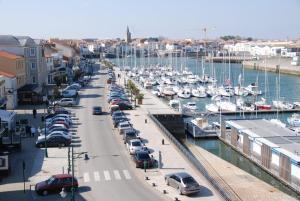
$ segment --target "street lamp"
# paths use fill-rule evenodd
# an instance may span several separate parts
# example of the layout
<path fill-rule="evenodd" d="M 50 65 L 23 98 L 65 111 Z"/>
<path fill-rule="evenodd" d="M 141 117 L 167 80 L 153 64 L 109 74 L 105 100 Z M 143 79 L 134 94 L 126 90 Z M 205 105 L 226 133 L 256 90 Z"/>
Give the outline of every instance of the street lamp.
<path fill-rule="evenodd" d="M 44 111 L 44 119 L 43 117 L 44 125 L 44 139 L 45 153 L 45 157 L 48 158 L 47 142 L 46 135 L 46 108 L 47 104 L 46 103 L 47 97 L 43 97 L 43 100 L 45 104 Z"/>

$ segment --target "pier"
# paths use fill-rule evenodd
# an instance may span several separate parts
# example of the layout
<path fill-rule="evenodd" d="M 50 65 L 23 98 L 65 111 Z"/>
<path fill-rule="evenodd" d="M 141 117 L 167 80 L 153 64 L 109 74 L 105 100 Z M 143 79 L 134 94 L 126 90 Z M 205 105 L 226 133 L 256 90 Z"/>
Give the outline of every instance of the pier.
<path fill-rule="evenodd" d="M 213 112 L 184 112 L 183 115 L 188 116 L 194 117 L 195 116 L 201 116 L 218 115 L 237 115 L 248 114 L 252 115 L 259 114 L 273 114 L 280 113 L 278 114 L 291 113 L 296 113 L 300 112 L 300 109 L 296 108 L 298 109 L 291 109 L 279 110 L 275 109 L 267 110 L 263 110 L 245 111 L 231 111 Z"/>

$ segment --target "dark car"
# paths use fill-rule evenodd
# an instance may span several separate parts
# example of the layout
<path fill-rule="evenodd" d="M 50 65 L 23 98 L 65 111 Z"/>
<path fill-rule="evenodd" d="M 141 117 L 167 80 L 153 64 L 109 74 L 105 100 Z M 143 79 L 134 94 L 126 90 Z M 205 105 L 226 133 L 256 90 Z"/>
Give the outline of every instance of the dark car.
<path fill-rule="evenodd" d="M 124 131 L 123 137 L 124 143 L 125 144 L 129 143 L 130 140 L 136 139 L 140 139 L 140 138 L 137 133 L 135 129 L 132 129 Z"/>
<path fill-rule="evenodd" d="M 128 120 L 129 119 L 124 116 L 118 116 L 114 118 L 113 119 L 113 124 L 115 128 L 118 127 L 119 123 L 123 122 L 128 121 Z"/>
<path fill-rule="evenodd" d="M 37 194 L 42 195 L 47 195 L 50 193 L 58 193 L 62 191 L 62 187 L 63 188 L 68 191 L 71 191 L 73 186 L 75 189 L 75 191 L 78 187 L 78 183 L 77 179 L 68 174 L 58 174 L 52 176 L 48 179 L 44 181 L 40 182 L 35 185 L 35 190 Z"/>
<path fill-rule="evenodd" d="M 146 168 L 152 167 L 154 166 L 154 162 L 155 162 L 153 158 L 151 158 L 148 152 L 149 151 L 139 151 L 135 153 L 132 158 L 136 165 L 136 168 L 144 168 L 146 165 Z"/>
<path fill-rule="evenodd" d="M 93 115 L 101 115 L 102 113 L 102 108 L 100 106 L 96 106 L 94 107 L 93 108 Z"/>
<path fill-rule="evenodd" d="M 129 110 L 133 109 L 133 106 L 130 104 L 123 102 L 119 102 L 121 103 L 115 104 L 119 106 L 120 110 Z"/>
<path fill-rule="evenodd" d="M 38 140 L 36 142 L 36 147 L 40 147 L 40 148 L 45 146 L 45 139 L 46 141 L 46 146 L 49 147 L 60 147 L 69 146 L 71 143 L 71 139 L 67 138 L 62 135 L 58 136 L 47 136 L 46 138 L 42 137 L 38 138 Z"/>

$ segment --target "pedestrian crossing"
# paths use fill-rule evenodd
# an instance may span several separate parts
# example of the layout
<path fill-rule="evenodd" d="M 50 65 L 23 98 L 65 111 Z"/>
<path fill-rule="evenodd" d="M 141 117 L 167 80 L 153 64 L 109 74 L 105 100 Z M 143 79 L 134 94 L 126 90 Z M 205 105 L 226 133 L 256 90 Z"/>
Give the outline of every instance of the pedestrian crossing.
<path fill-rule="evenodd" d="M 93 182 L 110 181 L 117 180 L 115 181 L 126 180 L 131 180 L 132 178 L 128 170 L 110 170 L 112 171 L 107 170 L 103 170 L 102 172 L 97 171 L 91 172 L 84 172 L 82 176 L 82 179 L 84 183 Z"/>

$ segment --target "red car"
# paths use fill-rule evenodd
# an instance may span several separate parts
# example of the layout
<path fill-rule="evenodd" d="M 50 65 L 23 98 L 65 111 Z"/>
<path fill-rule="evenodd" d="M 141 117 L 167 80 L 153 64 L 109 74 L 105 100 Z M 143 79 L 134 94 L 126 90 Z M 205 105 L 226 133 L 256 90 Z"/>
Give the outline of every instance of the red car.
<path fill-rule="evenodd" d="M 66 174 L 56 174 L 58 175 L 54 175 L 45 181 L 40 182 L 35 185 L 35 190 L 37 194 L 42 195 L 47 195 L 50 193 L 58 193 L 62 191 L 62 187 L 63 188 L 68 191 L 71 191 L 72 187 L 72 185 L 76 190 L 78 187 L 78 183 L 77 179 L 72 177 L 72 175 Z M 72 179 L 73 181 L 73 186 L 72 184 Z"/>

